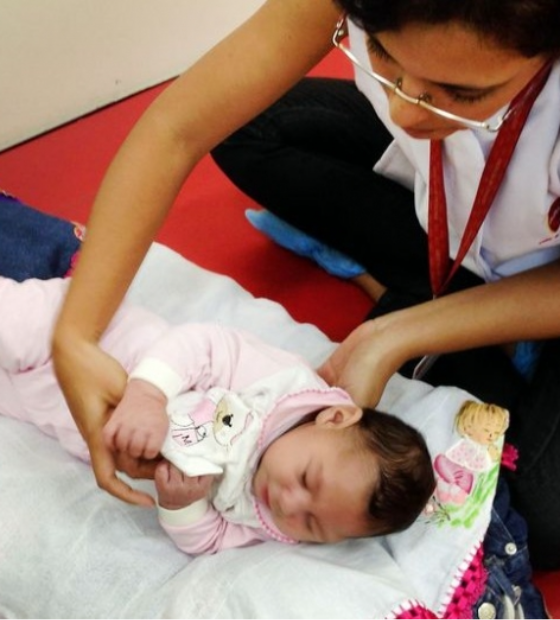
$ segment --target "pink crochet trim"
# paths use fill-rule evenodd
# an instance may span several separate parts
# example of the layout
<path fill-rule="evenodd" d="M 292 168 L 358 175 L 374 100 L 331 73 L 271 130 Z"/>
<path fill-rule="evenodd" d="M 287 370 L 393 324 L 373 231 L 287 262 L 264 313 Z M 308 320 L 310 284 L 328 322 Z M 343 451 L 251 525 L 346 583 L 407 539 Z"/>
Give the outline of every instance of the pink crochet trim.
<path fill-rule="evenodd" d="M 473 607 L 483 593 L 486 584 L 487 574 L 483 564 L 483 552 L 482 545 L 479 545 L 471 560 L 465 563 L 465 568 L 461 576 L 453 583 L 448 602 L 444 603 L 443 612 L 438 615 L 419 602 L 411 600 L 401 605 L 388 616 L 389 618 L 402 619 L 422 619 L 433 618 L 450 619 L 455 618 L 468 619 L 473 617 Z"/>
<path fill-rule="evenodd" d="M 481 543 L 466 568 L 456 584 L 449 602 L 446 604 L 443 618 L 473 618 L 473 607 L 484 591 L 487 579 L 487 573 L 483 563 L 484 555 Z"/>
<path fill-rule="evenodd" d="M 403 619 L 437 619 L 438 617 L 436 614 L 417 601 L 409 601 L 409 602 L 400 606 L 396 611 L 395 615 L 389 616 L 394 618 Z"/>

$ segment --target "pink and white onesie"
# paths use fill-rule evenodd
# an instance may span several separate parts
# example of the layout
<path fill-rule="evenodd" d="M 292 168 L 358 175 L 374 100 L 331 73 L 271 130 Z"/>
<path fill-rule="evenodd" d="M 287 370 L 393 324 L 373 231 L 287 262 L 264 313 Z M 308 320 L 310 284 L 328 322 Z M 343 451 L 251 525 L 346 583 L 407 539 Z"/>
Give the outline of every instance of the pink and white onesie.
<path fill-rule="evenodd" d="M 215 324 L 188 323 L 174 326 L 140 307 L 122 304 L 101 340 L 101 347 L 119 361 L 130 377 L 140 378 L 158 387 L 168 398 L 169 431 L 161 453 L 189 476 L 212 474 L 217 476 L 211 496 L 176 512 L 159 508 L 160 523 L 179 548 L 190 554 L 212 553 L 225 548 L 244 546 L 271 539 L 294 543 L 276 528 L 267 507 L 256 500 L 251 491 L 252 479 L 260 457 L 269 444 L 307 416 L 332 405 L 352 403 L 344 390 L 329 387 L 301 357 L 267 344 L 248 333 Z M 89 461 L 87 447 L 76 427 L 54 375 L 50 354 L 50 344 L 53 325 L 68 285 L 68 280 L 27 280 L 21 283 L 0 277 L 0 414 L 18 418 L 33 424 L 49 435 L 56 438 L 67 451 L 81 459 Z"/>

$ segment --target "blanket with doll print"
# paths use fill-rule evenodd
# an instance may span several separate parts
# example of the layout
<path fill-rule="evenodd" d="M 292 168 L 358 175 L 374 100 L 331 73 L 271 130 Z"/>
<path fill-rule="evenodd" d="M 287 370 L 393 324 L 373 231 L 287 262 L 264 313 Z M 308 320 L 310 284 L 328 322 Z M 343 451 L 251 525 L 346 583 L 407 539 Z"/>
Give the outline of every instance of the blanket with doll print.
<path fill-rule="evenodd" d="M 158 527 L 156 512 L 125 505 L 97 489 L 89 468 L 63 452 L 57 443 L 19 422 L 0 418 L 0 505 L 4 506 L 0 546 L 3 568 L 0 572 L 0 616 L 9 617 L 337 617 L 447 618 L 472 617 L 472 608 L 485 587 L 483 542 L 490 520 L 508 421 L 506 410 L 479 403 L 466 392 L 452 387 L 437 388 L 396 375 L 389 383 L 378 408 L 396 414 L 419 429 L 427 439 L 437 478 L 437 490 L 421 517 L 405 532 L 375 539 L 352 540 L 334 545 L 298 545 L 294 547 L 273 542 L 193 560 L 176 550 Z M 212 320 L 250 330 L 268 341 L 304 355 L 317 366 L 336 346 L 313 326 L 297 323 L 276 303 L 253 297 L 228 278 L 200 269 L 167 248 L 154 243 L 130 291 L 129 298 L 173 322 Z M 42 278 L 68 275 L 78 252 L 83 229 L 33 210 L 8 195 L 0 195 L 0 269 L 3 275 L 20 279 L 37 275 Z M 11 217 L 20 224 L 23 208 L 27 230 L 18 228 L 18 260 L 3 260 L 4 239 L 11 239 Z M 71 572 L 68 584 L 59 576 Z"/>

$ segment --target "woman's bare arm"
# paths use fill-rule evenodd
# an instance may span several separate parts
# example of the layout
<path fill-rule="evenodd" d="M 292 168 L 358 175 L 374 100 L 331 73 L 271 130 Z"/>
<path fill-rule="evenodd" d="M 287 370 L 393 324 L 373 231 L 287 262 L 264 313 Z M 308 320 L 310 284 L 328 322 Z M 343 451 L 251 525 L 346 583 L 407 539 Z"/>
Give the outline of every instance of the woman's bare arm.
<path fill-rule="evenodd" d="M 76 422 L 88 444 L 98 485 L 122 499 L 135 503 L 150 503 L 149 498 L 125 485 L 115 474 L 115 458 L 101 443 L 101 428 L 122 395 L 123 373 L 96 345 L 112 317 L 183 183 L 201 157 L 233 131 L 277 99 L 330 50 L 330 36 L 336 22 L 337 10 L 330 0 L 268 0 L 256 14 L 215 47 L 167 88 L 147 110 L 126 139 L 104 178 L 88 221 L 87 236 L 69 292 L 60 314 L 53 340 L 53 355 L 58 378 Z"/>
<path fill-rule="evenodd" d="M 526 339 L 546 339 L 560 336 L 560 264 L 558 262 L 489 284 L 483 285 L 389 314 L 361 325 L 339 346 L 319 371 L 328 382 L 345 388 L 362 405 L 376 406 L 388 380 L 406 361 L 430 354 L 446 353 L 489 345 L 505 344 Z"/>

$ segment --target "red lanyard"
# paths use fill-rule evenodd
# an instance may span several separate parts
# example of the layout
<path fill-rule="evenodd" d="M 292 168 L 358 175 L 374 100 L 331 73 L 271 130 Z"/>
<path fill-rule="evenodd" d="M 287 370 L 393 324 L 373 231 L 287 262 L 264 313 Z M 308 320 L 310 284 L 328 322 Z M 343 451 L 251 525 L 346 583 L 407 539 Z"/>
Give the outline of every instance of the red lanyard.
<path fill-rule="evenodd" d="M 432 291 L 435 297 L 443 294 L 453 276 L 459 267 L 476 237 L 500 186 L 518 140 L 532 106 L 547 81 L 551 65 L 547 63 L 514 99 L 510 106 L 511 112 L 499 131 L 484 168 L 468 221 L 454 263 L 450 260 L 447 215 L 447 208 L 445 192 L 442 155 L 442 141 L 432 141 L 430 147 L 429 206 L 428 235 L 430 275 Z"/>

